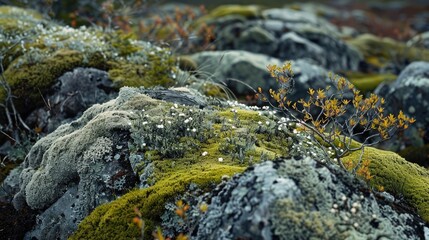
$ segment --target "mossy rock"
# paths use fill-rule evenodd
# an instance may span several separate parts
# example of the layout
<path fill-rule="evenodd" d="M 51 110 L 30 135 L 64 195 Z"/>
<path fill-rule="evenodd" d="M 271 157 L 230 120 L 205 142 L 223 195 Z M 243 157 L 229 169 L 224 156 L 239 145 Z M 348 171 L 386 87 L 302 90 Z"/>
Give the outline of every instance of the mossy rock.
<path fill-rule="evenodd" d="M 161 223 L 160 217 L 165 211 L 165 205 L 187 191 L 190 184 L 196 184 L 202 191 L 210 191 L 220 181 L 222 176 L 229 176 L 244 171 L 246 167 L 263 159 L 274 159 L 278 157 L 287 155 L 292 139 L 288 139 L 288 133 L 278 130 L 274 120 L 263 114 L 237 106 L 225 107 L 213 106 L 205 110 L 200 110 L 194 107 L 176 105 L 155 100 L 151 100 L 150 104 L 142 95 L 135 94 L 121 107 L 130 108 L 134 112 L 141 112 L 141 108 L 145 108 L 143 120 L 137 118 L 131 125 L 131 138 L 129 142 L 130 151 L 146 160 L 136 164 L 136 169 L 139 175 L 143 174 L 149 160 L 153 168 L 153 173 L 147 180 L 149 187 L 131 192 L 112 202 L 98 207 L 87 217 L 83 221 L 71 239 L 128 239 L 139 236 L 138 228 L 131 222 L 135 214 L 133 208 L 137 207 L 141 211 L 146 224 L 145 236 L 149 237 L 155 226 Z M 155 130 L 160 123 L 166 123 L 162 130 L 157 130 L 156 136 L 169 136 L 167 142 L 166 147 L 180 146 L 186 150 L 184 154 L 173 157 L 161 152 L 162 148 L 147 146 L 155 146 L 154 137 L 149 137 L 148 132 Z M 240 161 L 238 157 L 234 154 L 238 145 L 244 145 L 245 140 L 249 138 L 252 145 L 242 151 L 245 161 Z M 194 131 L 186 130 L 174 132 L 178 128 L 185 125 L 199 130 Z M 191 123 L 183 121 L 190 116 L 194 118 Z M 144 148 L 140 147 L 140 139 L 145 143 Z M 268 125 L 272 128 L 272 132 L 268 131 Z M 207 123 L 209 127 L 203 127 Z"/>
<path fill-rule="evenodd" d="M 140 86 L 149 87 L 158 86 L 169 87 L 174 85 L 175 80 L 171 77 L 175 71 L 175 60 L 168 49 L 161 48 L 146 42 L 135 40 L 135 35 L 119 32 L 106 32 L 96 28 L 81 27 L 77 29 L 60 25 L 54 22 L 43 19 L 41 15 L 35 12 L 13 7 L 1 7 L 0 12 L 6 12 L 0 16 L 0 22 L 4 20 L 8 24 L 1 24 L 2 37 L 0 43 L 0 51 L 7 51 L 3 63 L 5 79 L 11 87 L 12 93 L 16 98 L 14 101 L 17 106 L 17 110 L 25 117 L 25 113 L 29 113 L 34 109 L 43 105 L 43 96 L 48 92 L 59 77 L 77 67 L 90 67 L 108 71 L 111 79 L 115 82 L 118 89 L 123 86 Z M 3 88 L 0 92 L 0 102 L 4 101 L 6 97 Z"/>
<path fill-rule="evenodd" d="M 348 80 L 358 89 L 363 92 L 370 92 L 374 90 L 379 84 L 393 82 L 397 77 L 396 75 L 388 73 L 380 74 L 365 73 L 355 72 L 347 72 L 345 74 Z"/>
<path fill-rule="evenodd" d="M 39 13 L 33 10 L 29 9 L 24 9 L 16 7 L 10 6 L 0 6 L 0 25 L 3 31 L 10 32 L 12 31 L 16 33 L 22 33 L 26 31 L 30 30 L 40 23 L 44 22 L 43 16 Z M 19 28 L 16 27 L 20 24 Z"/>
<path fill-rule="evenodd" d="M 419 165 L 428 168 L 429 166 L 429 144 L 419 147 L 410 146 L 399 152 L 398 153 L 401 157 L 405 158 L 407 161 L 418 164 Z"/>
<path fill-rule="evenodd" d="M 401 196 L 416 209 L 418 214 L 427 222 L 429 222 L 429 170 L 426 169 L 416 164 L 409 162 L 394 152 L 386 151 L 370 147 L 366 147 L 363 156 L 363 160 L 370 160 L 369 169 L 373 177 L 370 181 L 370 184 L 375 187 L 382 186 L 384 190 L 397 196 Z M 361 152 L 357 151 L 344 158 L 346 160 L 356 161 L 359 159 Z"/>
<path fill-rule="evenodd" d="M 97 208 L 86 218 L 80 224 L 78 230 L 68 239 L 128 239 L 139 238 L 139 230 L 132 220 L 136 215 L 133 209 L 136 208 L 140 210 L 145 221 L 145 235 L 148 239 L 157 223 L 159 223 L 161 214 L 165 211 L 164 206 L 168 201 L 174 200 L 174 197 L 186 191 L 187 187 L 192 183 L 197 184 L 200 188 L 204 189 L 220 182 L 222 176 L 227 175 L 231 176 L 236 173 L 244 171 L 243 167 L 228 166 L 216 164 L 205 166 L 195 166 L 189 169 L 175 172 L 168 177 L 159 181 L 153 186 L 146 189 L 133 191 L 123 196 L 118 200 L 102 205 Z"/>
<path fill-rule="evenodd" d="M 147 88 L 152 87 L 158 86 L 169 87 L 173 86 L 175 82 L 173 78 L 169 77 L 171 73 L 174 69 L 175 60 L 173 58 L 163 59 L 158 56 L 153 55 L 149 57 L 149 62 L 152 64 L 137 64 L 124 61 L 110 62 L 110 66 L 108 71 L 110 80 L 111 78 L 113 82 L 116 82 L 118 87 L 126 86 L 135 87 L 143 86 Z"/>
<path fill-rule="evenodd" d="M 232 5 L 222 5 L 211 10 L 206 16 L 199 18 L 197 22 L 196 21 L 196 26 L 200 26 L 203 23 L 209 23 L 214 22 L 218 19 L 224 17 L 230 16 L 234 16 L 243 18 L 247 19 L 256 18 L 260 16 L 261 16 L 262 7 L 261 7 L 257 5 L 234 5 L 230 4 Z"/>
<path fill-rule="evenodd" d="M 354 39 L 348 40 L 347 39 L 347 43 L 357 48 L 363 55 L 366 63 L 377 68 L 382 68 L 392 63 L 396 64 L 405 62 L 422 61 L 429 61 L 429 50 L 415 47 L 410 47 L 403 43 L 401 43 L 389 38 L 380 38 L 370 34 L 363 34 Z"/>
<path fill-rule="evenodd" d="M 91 60 L 86 63 L 83 63 L 83 54 L 77 51 L 62 49 L 53 54 L 52 57 L 48 58 L 36 63 L 27 63 L 19 64 L 19 59 L 12 63 L 10 67 L 5 70 L 4 75 L 13 91 L 14 95 L 17 99 L 15 103 L 19 109 L 24 109 L 31 110 L 31 106 L 39 105 L 43 103 L 42 97 L 51 86 L 55 83 L 58 78 L 66 72 L 72 70 L 77 67 L 92 67 L 102 69 L 106 68 L 106 63 L 102 58 L 101 54 L 97 54 L 91 57 Z M 0 90 L 0 99 L 5 99 L 5 92 Z M 15 66 L 15 64 L 20 66 Z"/>
<path fill-rule="evenodd" d="M 256 5 L 222 5 L 212 10 L 209 14 L 212 18 L 218 18 L 230 15 L 239 15 L 248 18 L 257 17 L 260 15 L 261 11 L 261 7 Z"/>

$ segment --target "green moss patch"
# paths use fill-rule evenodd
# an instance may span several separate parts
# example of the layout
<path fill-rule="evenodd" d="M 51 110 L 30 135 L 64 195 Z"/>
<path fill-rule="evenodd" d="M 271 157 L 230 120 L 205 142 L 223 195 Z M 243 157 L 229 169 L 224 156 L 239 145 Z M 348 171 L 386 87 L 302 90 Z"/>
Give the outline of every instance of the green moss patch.
<path fill-rule="evenodd" d="M 244 171 L 246 167 L 259 161 L 287 155 L 291 140 L 286 130 L 279 130 L 274 116 L 266 116 L 257 112 L 240 108 L 239 106 L 224 107 L 215 107 L 208 109 L 202 109 L 154 100 L 145 105 L 138 104 L 143 102 L 142 95 L 137 95 L 122 105 L 133 112 L 133 119 L 131 123 L 131 136 L 129 147 L 132 157 L 140 160 L 136 165 L 136 171 L 140 174 L 144 173 L 150 163 L 152 170 L 150 176 L 145 174 L 149 187 L 139 190 L 135 190 L 110 203 L 98 207 L 80 224 L 78 230 L 70 239 L 130 239 L 139 237 L 139 232 L 132 220 L 136 215 L 133 209 L 137 207 L 142 213 L 145 224 L 145 236 L 149 237 L 151 232 L 161 223 L 160 217 L 165 211 L 165 203 L 174 201 L 179 196 L 189 190 L 189 184 L 196 184 L 202 191 L 209 191 L 220 181 L 222 176 L 230 176 Z"/>
<path fill-rule="evenodd" d="M 13 91 L 14 95 L 18 98 L 16 102 L 19 109 L 22 109 L 25 105 L 27 110 L 31 110 L 28 106 L 33 106 L 42 103 L 42 95 L 55 83 L 56 79 L 66 72 L 72 70 L 77 67 L 93 67 L 102 69 L 106 66 L 100 54 L 92 57 L 93 60 L 83 64 L 83 55 L 77 51 L 67 50 L 63 49 L 53 54 L 53 56 L 40 61 L 20 64 L 19 59 L 8 68 L 4 73 L 4 75 Z M 3 90 L 0 94 L 0 99 L 4 99 L 5 97 Z M 16 68 L 14 64 L 19 64 L 20 66 Z"/>
<path fill-rule="evenodd" d="M 406 62 L 421 61 L 429 61 L 429 50 L 413 47 L 406 46 L 404 43 L 397 42 L 392 39 L 386 38 L 381 38 L 368 34 L 364 34 L 354 39 L 348 40 L 347 42 L 358 49 L 363 55 L 365 60 L 368 64 L 373 66 L 377 68 L 381 68 L 386 66 L 391 63 L 398 64 L 402 64 Z"/>
<path fill-rule="evenodd" d="M 346 76 L 349 81 L 358 89 L 363 92 L 369 92 L 374 90 L 379 84 L 384 83 L 388 83 L 393 81 L 396 80 L 397 76 L 393 74 L 388 73 L 382 74 L 369 74 L 354 72 L 348 72 L 350 73 L 346 73 Z"/>
<path fill-rule="evenodd" d="M 418 214 L 427 222 L 429 222 L 429 171 L 413 163 L 408 162 L 397 154 L 392 152 L 380 150 L 375 148 L 367 147 L 363 156 L 363 160 L 370 160 L 370 172 L 373 177 L 370 181 L 370 184 L 374 186 L 383 186 L 385 190 L 398 196 L 403 196 L 407 202 L 408 202 L 417 209 Z M 359 159 L 360 151 L 358 151 L 351 154 L 344 159 Z"/>
<path fill-rule="evenodd" d="M 185 191 L 190 183 L 196 183 L 200 188 L 204 189 L 214 184 L 219 183 L 223 175 L 231 175 L 243 171 L 244 167 L 238 167 L 215 164 L 205 166 L 201 165 L 172 173 L 167 177 L 159 181 L 153 186 L 146 189 L 133 191 L 110 203 L 100 206 L 89 215 L 79 226 L 78 231 L 68 239 L 131 239 L 139 237 L 139 230 L 131 220 L 136 216 L 133 208 L 138 208 L 142 214 L 146 224 L 145 235 L 149 237 L 155 225 L 160 222 L 160 216 L 165 211 L 164 206 L 166 202 L 173 201 L 175 196 Z"/>

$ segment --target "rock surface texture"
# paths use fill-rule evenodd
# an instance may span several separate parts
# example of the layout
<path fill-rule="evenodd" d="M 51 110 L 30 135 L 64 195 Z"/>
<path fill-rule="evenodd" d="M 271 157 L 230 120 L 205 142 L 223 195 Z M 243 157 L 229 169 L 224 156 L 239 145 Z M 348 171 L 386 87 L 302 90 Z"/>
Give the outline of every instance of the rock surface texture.
<path fill-rule="evenodd" d="M 401 211 L 391 202 L 377 198 L 358 180 L 352 176 L 337 169 L 330 169 L 307 157 L 300 159 L 282 159 L 274 162 L 268 161 L 249 168 L 246 172 L 219 186 L 212 192 L 209 198 L 210 203 L 206 214 L 198 224 L 192 239 L 341 239 L 378 239 L 384 237 L 390 239 L 424 239 L 425 234 L 429 229 L 425 227 L 423 222 L 414 216 Z"/>
<path fill-rule="evenodd" d="M 267 70 L 267 65 L 282 65 L 281 60 L 261 54 L 258 54 L 246 51 L 233 50 L 223 51 L 203 52 L 192 55 L 192 59 L 196 62 L 201 71 L 207 72 L 211 74 L 214 81 L 225 82 L 230 89 L 238 96 L 252 95 L 254 92 L 251 88 L 256 89 L 259 87 L 266 91 L 278 88 L 278 83 L 269 74 Z M 312 64 L 305 60 L 297 60 L 292 62 L 294 74 L 293 92 L 291 94 L 291 99 L 298 100 L 307 96 L 306 92 L 310 86 L 315 89 L 324 88 L 331 84 L 328 76 L 328 72 L 323 68 L 316 65 Z"/>
<path fill-rule="evenodd" d="M 362 57 L 356 49 L 348 45 L 339 38 L 341 34 L 336 26 L 310 12 L 293 10 L 288 8 L 278 8 L 274 9 L 268 9 L 261 12 L 261 18 L 246 19 L 241 16 L 231 15 L 220 17 L 213 21 L 216 28 L 216 34 L 219 35 L 219 40 L 215 42 L 217 50 L 229 50 L 233 49 L 250 51 L 255 53 L 259 53 L 285 60 L 290 60 L 305 59 L 328 69 L 336 71 L 341 70 L 357 70 Z"/>

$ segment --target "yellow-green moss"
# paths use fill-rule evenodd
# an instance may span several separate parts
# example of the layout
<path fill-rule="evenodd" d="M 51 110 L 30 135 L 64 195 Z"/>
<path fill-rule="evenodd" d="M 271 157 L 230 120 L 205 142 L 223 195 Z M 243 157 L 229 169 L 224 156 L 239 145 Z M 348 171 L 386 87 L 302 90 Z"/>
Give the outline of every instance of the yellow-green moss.
<path fill-rule="evenodd" d="M 79 52 L 70 50 L 63 49 L 58 51 L 51 57 L 35 63 L 23 63 L 16 67 L 13 65 L 19 63 L 20 57 L 3 73 L 13 91 L 13 95 L 17 97 L 15 101 L 19 111 L 24 109 L 29 110 L 42 103 L 42 96 L 55 82 L 55 80 L 68 71 L 70 71 L 77 67 L 93 67 L 102 69 L 106 66 L 102 56 L 98 55 L 91 57 L 87 63 L 84 63 L 83 55 Z M 5 99 L 5 92 L 0 90 L 0 100 Z"/>
<path fill-rule="evenodd" d="M 218 183 L 223 175 L 231 175 L 243 171 L 244 167 L 237 167 L 218 164 L 205 165 L 207 166 L 197 165 L 191 168 L 173 172 L 167 177 L 160 180 L 153 186 L 146 189 L 133 191 L 123 196 L 117 200 L 97 207 L 90 215 L 81 222 L 77 231 L 68 239 L 131 239 L 140 237 L 137 227 L 132 222 L 133 217 L 135 217 L 134 208 L 137 207 L 141 212 L 146 223 L 145 234 L 148 239 L 152 230 L 160 221 L 160 217 L 165 210 L 164 206 L 166 202 L 174 200 L 174 197 L 184 192 L 190 183 L 196 183 L 200 188 L 204 189 L 215 183 Z"/>
<path fill-rule="evenodd" d="M 365 61 L 369 64 L 379 68 L 385 67 L 388 64 L 392 62 L 395 63 L 401 63 L 405 61 L 409 62 L 421 60 L 424 61 L 429 61 L 429 50 L 420 48 L 406 46 L 404 43 L 397 42 L 392 39 L 386 38 L 379 38 L 373 35 L 369 34 L 364 34 L 353 39 L 346 41 L 350 44 L 354 46 L 364 55 Z"/>
<path fill-rule="evenodd" d="M 370 181 L 371 185 L 375 186 L 379 185 L 383 186 L 385 190 L 391 193 L 404 196 L 405 200 L 417 209 L 418 214 L 427 222 L 429 222 L 429 172 L 428 170 L 413 163 L 408 162 L 397 154 L 393 152 L 380 150 L 375 148 L 367 147 L 362 158 L 370 160 L 370 172 L 373 177 Z M 351 154 L 344 159 L 348 160 L 359 159 L 360 151 L 358 151 Z"/>
<path fill-rule="evenodd" d="M 259 6 L 255 5 L 222 5 L 212 10 L 209 14 L 212 18 L 218 18 L 230 15 L 238 15 L 243 16 L 248 18 L 252 17 L 256 17 L 260 15 L 261 9 Z"/>
<path fill-rule="evenodd" d="M 199 18 L 196 22 L 196 26 L 200 26 L 203 23 L 211 22 L 214 21 L 219 18 L 232 15 L 240 16 L 246 18 L 254 18 L 260 16 L 262 8 L 260 6 L 256 5 L 236 5 L 230 4 L 232 5 L 223 5 L 215 8 L 206 15 L 203 17 Z"/>
<path fill-rule="evenodd" d="M 24 9 L 16 7 L 10 6 L 0 6 L 0 16 L 4 17 L 9 16 L 7 17 L 12 17 L 14 16 L 18 18 L 22 18 L 24 16 L 31 17 L 31 18 L 40 20 L 43 19 L 43 15 L 34 10 L 30 9 Z"/>
<path fill-rule="evenodd" d="M 258 121 L 273 121 L 253 111 L 236 108 L 237 113 L 233 113 L 231 108 L 218 108 L 218 110 L 204 112 L 204 119 L 213 121 L 210 129 L 202 128 L 203 134 L 213 134 L 205 142 L 190 136 L 181 137 L 178 142 L 190 143 L 183 157 L 173 158 L 164 158 L 155 150 L 144 150 L 145 158 L 152 163 L 154 175 L 147 181 L 154 185 L 146 189 L 133 191 L 110 203 L 98 207 L 80 224 L 78 230 L 70 239 L 131 239 L 138 236 L 138 231 L 131 220 L 135 216 L 134 207 L 139 208 L 146 223 L 146 236 L 150 237 L 150 232 L 154 230 L 156 225 L 160 224 L 160 217 L 165 210 L 164 205 L 184 192 L 190 183 L 195 183 L 205 191 L 209 191 L 214 183 L 218 183 L 223 175 L 229 176 L 244 171 L 249 164 L 258 162 L 263 154 L 267 160 L 287 154 L 288 144 L 286 134 L 273 134 L 257 132 Z M 220 146 L 226 142 L 228 138 L 244 139 L 246 137 L 251 137 L 257 142 L 244 152 L 245 158 L 244 162 L 234 159 L 231 154 L 220 151 Z M 168 121 L 169 111 L 173 104 L 167 103 L 159 105 L 146 108 L 145 112 L 150 116 L 155 115 Z M 187 114 L 195 113 L 195 109 L 190 113 L 190 107 L 183 106 L 179 109 Z M 218 158 L 224 159 L 221 163 Z M 151 121 L 157 121 L 154 117 Z"/>
<path fill-rule="evenodd" d="M 175 61 L 168 51 L 144 42 L 136 41 L 134 35 L 126 34 L 119 32 L 104 32 L 98 29 L 84 27 L 76 29 L 54 23 L 44 19 L 41 15 L 35 12 L 13 7 L 0 7 L 0 29 L 5 36 L 5 40 L 0 42 L 0 49 L 8 50 L 2 62 L 5 70 L 4 75 L 12 90 L 18 110 L 22 114 L 24 105 L 26 112 L 43 105 L 43 96 L 61 75 L 78 67 L 92 67 L 108 71 L 112 80 L 117 82 L 117 87 L 128 86 L 143 86 L 147 87 L 158 86 L 170 87 L 174 85 L 174 80 L 170 77 L 174 71 Z M 0 88 L 0 102 L 5 100 L 5 91 Z"/>
<path fill-rule="evenodd" d="M 131 63 L 123 61 L 119 62 L 110 62 L 109 78 L 120 86 L 140 87 L 138 86 L 150 87 L 157 86 L 170 87 L 174 85 L 174 80 L 170 76 L 173 66 L 174 60 L 170 59 L 165 61 L 160 58 L 156 56 L 151 56 L 149 61 L 145 64 L 141 64 Z"/>
<path fill-rule="evenodd" d="M 368 74 L 356 72 L 350 72 L 345 74 L 348 79 L 355 87 L 363 92 L 367 92 L 372 91 L 381 83 L 388 83 L 394 81 L 397 77 L 396 75 L 388 73 L 382 74 Z"/>
<path fill-rule="evenodd" d="M 162 158 L 157 151 L 147 151 L 144 156 L 155 164 L 155 180 L 161 179 L 173 172 L 177 171 L 184 170 L 195 164 L 206 165 L 217 164 L 219 157 L 223 159 L 222 164 L 233 166 L 248 166 L 250 158 L 253 163 L 258 162 L 263 154 L 268 159 L 274 159 L 277 157 L 288 155 L 288 147 L 289 143 L 284 135 L 276 135 L 268 136 L 268 134 L 263 134 L 255 132 L 258 127 L 258 121 L 268 121 L 267 117 L 261 116 L 254 111 L 238 109 L 236 117 L 229 109 L 223 111 L 212 113 L 206 116 L 207 119 L 223 118 L 226 123 L 228 130 L 222 130 L 223 123 L 214 123 L 211 130 L 213 137 L 202 143 L 197 139 L 190 137 L 182 137 L 179 142 L 183 142 L 189 141 L 194 143 L 195 147 L 186 149 L 186 153 L 183 157 L 174 159 Z M 252 147 L 244 152 L 244 162 L 240 163 L 238 159 L 234 159 L 231 154 L 222 152 L 220 149 L 221 145 L 227 144 L 227 139 L 240 139 L 244 140 L 247 136 L 252 136 L 256 141 Z M 247 128 L 241 128 L 237 124 L 238 121 Z M 207 152 L 207 156 L 201 156 L 203 152 Z M 235 129 L 232 128 L 233 125 L 237 125 Z"/>

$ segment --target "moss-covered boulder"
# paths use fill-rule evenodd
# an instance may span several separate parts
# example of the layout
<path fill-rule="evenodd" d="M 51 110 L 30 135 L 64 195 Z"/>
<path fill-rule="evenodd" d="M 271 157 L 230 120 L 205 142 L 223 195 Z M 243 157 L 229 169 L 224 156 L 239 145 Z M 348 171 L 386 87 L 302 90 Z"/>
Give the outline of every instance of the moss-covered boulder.
<path fill-rule="evenodd" d="M 196 229 L 192 235 L 192 239 L 234 239 L 238 237 L 246 239 L 375 239 L 385 237 L 392 239 L 419 239 L 424 238 L 424 224 L 418 221 L 416 217 L 395 208 L 395 205 L 378 200 L 375 195 L 368 191 L 363 183 L 350 174 L 339 169 L 323 166 L 310 157 L 303 157 L 299 159 L 283 159 L 274 162 L 268 161 L 250 168 L 244 173 L 216 189 L 205 201 L 210 202 L 207 213 L 196 223 Z"/>
<path fill-rule="evenodd" d="M 0 25 L 0 50 L 4 55 L 3 66 L 5 70 L 3 74 L 15 97 L 14 101 L 21 113 L 25 105 L 26 113 L 43 104 L 43 95 L 50 91 L 50 87 L 65 73 L 79 67 L 91 67 L 107 71 L 111 79 L 115 82 L 117 89 L 122 86 L 142 86 L 146 87 L 157 86 L 174 86 L 173 74 L 175 70 L 175 62 L 168 49 L 161 48 L 146 42 L 136 40 L 134 36 L 125 34 L 107 29 L 82 27 L 77 29 L 55 23 L 44 19 L 38 14 L 30 10 L 2 6 L 0 10 L 0 21 L 6 23 Z M 4 101 L 7 93 L 1 88 L 0 93 L 0 101 Z"/>
<path fill-rule="evenodd" d="M 401 198 L 408 202 L 416 209 L 418 214 L 427 222 L 429 222 L 429 187 L 429 171 L 426 169 L 416 164 L 408 162 L 403 158 L 394 152 L 380 150 L 375 148 L 366 147 L 362 159 L 370 161 L 369 169 L 373 177 L 370 181 L 370 184 L 378 188 L 382 187 L 386 191 L 394 194 L 396 197 Z M 345 160 L 351 160 L 355 162 L 360 158 L 360 151 L 348 155 Z"/>
<path fill-rule="evenodd" d="M 408 46 L 405 44 L 389 38 L 380 38 L 370 34 L 363 34 L 353 39 L 347 40 L 347 43 L 358 49 L 363 55 L 365 63 L 368 65 L 369 70 L 377 70 L 384 69 L 389 71 L 397 75 L 405 66 L 414 61 L 429 61 L 429 52 L 427 49 Z"/>
<path fill-rule="evenodd" d="M 120 198 L 132 200 L 120 204 L 120 209 L 128 208 L 132 201 L 147 214 L 148 227 L 159 223 L 165 203 L 186 190 L 192 183 L 207 191 L 209 186 L 220 181 L 222 176 L 244 171 L 245 167 L 263 159 L 271 159 L 288 154 L 289 148 L 293 140 L 287 126 L 276 124 L 275 118 L 266 111 L 259 113 L 241 105 L 216 101 L 212 103 L 200 95 L 184 89 L 177 91 L 122 88 L 117 99 L 90 108 L 78 119 L 62 126 L 35 144 L 23 164 L 23 169 L 20 175 L 20 187 L 13 200 L 14 206 L 18 209 L 30 208 L 40 212 L 40 220 L 33 230 L 26 235 L 32 237 L 64 238 L 70 235 L 76 228 L 78 223 L 97 206 L 110 201 L 134 187 L 143 188 Z M 118 226 L 111 231 L 103 230 L 109 237 L 120 229 L 129 221 L 123 216 L 117 219 L 121 222 L 107 221 Z M 82 225 L 86 232 L 96 229 Z M 130 228 L 131 234 L 135 233 L 135 229 Z M 155 98 L 169 100 L 167 102 Z"/>

